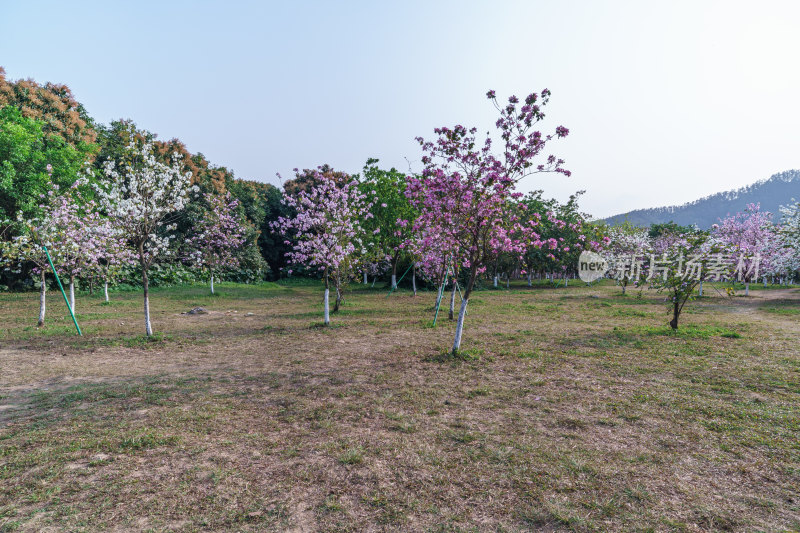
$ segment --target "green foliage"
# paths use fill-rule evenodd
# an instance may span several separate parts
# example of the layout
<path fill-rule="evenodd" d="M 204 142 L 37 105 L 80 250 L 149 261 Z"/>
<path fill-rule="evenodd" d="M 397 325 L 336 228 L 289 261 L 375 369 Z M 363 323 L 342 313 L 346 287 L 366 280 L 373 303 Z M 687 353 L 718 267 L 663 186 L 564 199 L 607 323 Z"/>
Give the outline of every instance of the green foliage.
<path fill-rule="evenodd" d="M 667 234 L 690 234 L 695 232 L 695 228 L 691 226 L 685 226 L 679 225 L 672 221 L 665 223 L 658 223 L 650 225 L 649 234 L 648 234 L 650 238 L 657 238 Z"/>
<path fill-rule="evenodd" d="M 272 230 L 270 224 L 280 217 L 293 217 L 293 210 L 281 202 L 283 195 L 280 189 L 272 185 L 259 182 L 243 180 L 234 180 L 228 184 L 228 190 L 240 203 L 240 208 L 258 233 L 257 242 L 261 255 L 268 265 L 270 278 L 276 279 L 281 271 L 286 265 L 285 253 L 291 248 L 284 244 L 285 238 Z"/>
<path fill-rule="evenodd" d="M 373 218 L 364 221 L 363 225 L 368 236 L 373 242 L 376 255 L 375 262 L 379 262 L 385 259 L 389 260 L 392 273 L 396 274 L 398 263 L 404 252 L 404 245 L 410 225 L 417 216 L 416 210 L 411 206 L 408 199 L 405 195 L 406 183 L 406 175 L 396 169 L 382 170 L 377 165 L 379 159 L 369 158 L 363 168 L 362 174 L 354 176 L 359 182 L 360 191 L 370 197 L 377 196 L 378 200 L 371 210 Z M 408 227 L 397 223 L 399 219 L 409 221 Z"/>
<path fill-rule="evenodd" d="M 25 217 L 33 216 L 39 212 L 40 195 L 45 194 L 53 184 L 63 187 L 67 187 L 76 181 L 83 162 L 91 155 L 95 146 L 82 143 L 75 147 L 56 134 L 46 135 L 43 130 L 43 122 L 24 117 L 19 109 L 13 106 L 7 106 L 0 109 L 0 219 L 14 219 L 20 214 Z M 47 168 L 48 163 L 52 166 L 52 178 L 48 175 Z"/>

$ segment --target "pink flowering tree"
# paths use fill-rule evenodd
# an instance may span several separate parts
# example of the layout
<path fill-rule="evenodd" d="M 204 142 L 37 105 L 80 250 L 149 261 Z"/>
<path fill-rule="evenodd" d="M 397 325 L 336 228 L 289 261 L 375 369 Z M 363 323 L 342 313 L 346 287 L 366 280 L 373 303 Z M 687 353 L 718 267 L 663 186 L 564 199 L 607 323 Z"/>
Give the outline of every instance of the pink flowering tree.
<path fill-rule="evenodd" d="M 273 224 L 273 229 L 287 238 L 286 245 L 294 247 L 286 254 L 291 264 L 307 266 L 320 272 L 324 282 L 324 325 L 330 325 L 329 293 L 332 284 L 336 291 L 336 301 L 334 312 L 338 311 L 345 285 L 358 271 L 362 258 L 369 257 L 363 221 L 368 220 L 373 216 L 370 210 L 375 200 L 360 191 L 355 181 L 337 180 L 317 172 L 314 184 L 307 190 L 301 190 L 294 196 L 284 196 L 284 203 L 295 210 L 295 217 L 280 217 Z M 293 242 L 287 239 L 293 236 Z"/>
<path fill-rule="evenodd" d="M 209 207 L 195 226 L 193 235 L 186 241 L 186 245 L 189 250 L 189 260 L 199 267 L 207 270 L 210 278 L 210 292 L 214 295 L 214 272 L 224 268 L 235 268 L 239 263 L 237 252 L 245 243 L 246 231 L 237 212 L 239 202 L 228 194 L 224 196 L 205 194 L 205 200 Z"/>
<path fill-rule="evenodd" d="M 759 204 L 749 204 L 744 212 L 739 212 L 722 220 L 713 226 L 713 236 L 729 249 L 737 263 L 735 271 L 736 277 L 745 283 L 745 295 L 748 296 L 750 283 L 755 280 L 756 276 L 768 272 L 773 268 L 771 262 L 779 256 L 783 247 L 779 233 L 772 223 L 772 214 L 760 210 Z"/>
<path fill-rule="evenodd" d="M 98 230 L 103 221 L 95 202 L 82 200 L 78 194 L 79 181 L 63 194 L 55 198 L 53 204 L 48 211 L 49 221 L 55 232 L 55 242 L 48 247 L 54 263 L 68 280 L 69 301 L 73 312 L 76 312 L 75 301 L 75 287 L 77 278 L 90 274 L 100 258 L 101 249 Z"/>
<path fill-rule="evenodd" d="M 7 220 L 2 222 L 4 227 L 15 230 L 16 235 L 10 240 L 0 239 L 0 263 L 5 269 L 19 274 L 25 266 L 32 265 L 31 273 L 37 278 L 40 285 L 39 313 L 37 327 L 43 326 L 45 322 L 46 304 L 47 272 L 51 271 L 48 260 L 42 246 L 52 247 L 57 241 L 57 236 L 54 225 L 51 223 L 47 207 L 54 200 L 57 186 L 53 187 L 47 194 L 42 196 L 42 203 L 39 207 L 40 214 L 30 217 L 24 217 L 20 210 L 16 220 Z"/>
<path fill-rule="evenodd" d="M 515 191 L 517 182 L 526 176 L 539 172 L 557 172 L 570 175 L 563 167 L 563 161 L 550 154 L 541 164 L 535 162 L 551 139 L 567 136 L 568 130 L 560 125 L 552 135 L 544 135 L 534 127 L 544 116 L 542 109 L 549 99 L 550 92 L 546 89 L 540 94 L 531 93 L 520 106 L 518 98 L 512 96 L 504 107 L 497 103 L 494 91 L 486 93 L 500 113 L 496 126 L 502 141 L 499 153 L 492 152 L 492 138 L 488 134 L 482 144 L 477 140 L 475 128 L 469 129 L 459 125 L 452 128 L 436 128 L 436 141 L 418 140 L 422 148 L 424 169 L 420 177 L 409 176 L 406 195 L 420 214 L 414 225 L 419 229 L 429 228 L 459 246 L 461 266 L 468 271 L 457 323 L 452 351 L 455 355 L 460 348 L 465 314 L 477 277 L 485 272 L 488 264 L 502 251 L 516 251 L 520 243 L 512 235 L 519 222 L 515 215 L 508 212 L 511 201 L 522 195 Z"/>
<path fill-rule="evenodd" d="M 457 242 L 452 241 L 447 234 L 441 232 L 437 226 L 420 226 L 407 221 L 400 221 L 404 228 L 412 228 L 407 237 L 406 247 L 415 266 L 415 274 L 419 273 L 424 280 L 438 287 L 437 296 L 437 303 L 444 297 L 445 279 L 449 280 L 451 288 L 450 305 L 450 318 L 452 321 L 455 303 L 455 294 L 458 289 L 458 281 L 459 267 L 462 262 L 460 258 L 460 249 Z"/>
<path fill-rule="evenodd" d="M 153 332 L 150 315 L 148 271 L 155 262 L 171 253 L 170 242 L 174 237 L 171 233 L 176 227 L 177 213 L 187 205 L 191 190 L 198 191 L 197 186 L 191 186 L 191 172 L 183 172 L 181 157 L 174 153 L 171 166 L 157 161 L 151 143 L 139 144 L 132 138 L 120 161 L 107 160 L 104 164 L 105 182 L 96 188 L 99 204 L 115 226 L 126 236 L 128 245 L 136 257 L 141 268 L 144 299 L 145 332 L 147 336 L 152 336 Z"/>

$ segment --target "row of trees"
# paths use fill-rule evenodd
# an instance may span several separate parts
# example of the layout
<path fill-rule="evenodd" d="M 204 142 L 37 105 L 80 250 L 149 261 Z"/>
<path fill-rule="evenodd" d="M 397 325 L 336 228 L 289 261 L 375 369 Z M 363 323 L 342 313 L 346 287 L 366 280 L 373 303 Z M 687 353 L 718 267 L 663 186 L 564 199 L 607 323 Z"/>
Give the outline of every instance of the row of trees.
<path fill-rule="evenodd" d="M 560 125 L 548 136 L 535 129 L 551 93 L 546 90 L 528 95 L 522 103 L 513 95 L 504 106 L 499 104 L 493 91 L 486 94 L 500 115 L 496 125 L 502 148 L 495 152 L 490 133 L 480 142 L 475 128 L 437 128 L 435 141 L 418 140 L 424 154 L 422 173 L 408 176 L 394 171 L 382 172 L 370 161 L 361 176 L 349 176 L 322 168 L 315 172 L 306 171 L 298 182 L 296 195 L 286 195 L 285 202 L 294 214 L 279 218 L 272 228 L 286 236 L 285 245 L 292 247 L 288 255 L 295 266 L 317 269 L 325 282 L 324 321 L 329 322 L 328 296 L 331 285 L 336 291 L 336 311 L 346 282 L 389 268 L 392 288 L 396 287 L 399 261 L 404 258 L 409 261 L 414 285 L 418 271 L 422 278 L 440 287 L 439 300 L 448 279 L 451 286 L 451 319 L 456 291 L 462 294 L 452 351 L 459 351 L 468 302 L 480 276 L 492 276 L 496 285 L 499 276 L 528 275 L 529 283 L 533 271 L 571 275 L 581 250 L 600 250 L 608 240 L 599 226 L 589 224 L 577 208 L 577 194 L 564 205 L 542 200 L 540 191 L 526 196 L 516 190 L 517 184 L 531 174 L 552 172 L 570 175 L 559 158 L 543 153 L 550 142 L 568 135 L 568 130 Z"/>
<path fill-rule="evenodd" d="M 450 288 L 450 318 L 454 318 L 455 293 L 462 295 L 452 351 L 459 351 L 468 303 L 478 281 L 523 276 L 567 280 L 575 273 L 580 252 L 605 250 L 612 258 L 633 257 L 633 264 L 646 271 L 643 255 L 671 251 L 681 255 L 738 251 L 766 258 L 762 272 L 787 273 L 797 269 L 796 257 L 786 252 L 788 242 L 799 237 L 796 206 L 783 215 L 791 222 L 774 228 L 756 207 L 723 221 L 709 233 L 671 227 L 643 230 L 627 225 L 611 228 L 591 222 L 578 208 L 579 192 L 563 204 L 542 198 L 541 191 L 524 195 L 516 190 L 519 182 L 532 174 L 550 172 L 571 175 L 560 158 L 545 152 L 550 143 L 570 133 L 561 125 L 548 135 L 538 130 L 550 92 L 532 93 L 522 101 L 513 96 L 501 106 L 492 90 L 486 95 L 499 113 L 495 137 L 461 126 L 436 128 L 434 140 L 418 139 L 423 152 L 421 173 L 414 175 L 379 168 L 377 160 L 369 160 L 360 174 L 349 175 L 324 165 L 315 170 L 297 170 L 281 190 L 265 184 L 235 179 L 227 169 L 211 166 L 201 154 L 190 154 L 178 140 L 163 142 L 129 122 L 117 121 L 107 127 L 95 125 L 64 87 L 37 86 L 31 82 L 6 83 L 0 71 L 0 96 L 8 103 L 0 111 L 0 199 L 3 261 L 11 267 L 5 279 L 23 279 L 31 273 L 41 281 L 40 324 L 44 319 L 47 262 L 41 247 L 47 245 L 58 268 L 68 278 L 73 309 L 76 280 L 83 278 L 107 282 L 136 272 L 143 288 L 146 333 L 153 334 L 149 314 L 149 273 L 154 266 L 184 264 L 206 272 L 213 293 L 215 275 L 236 276 L 248 271 L 280 273 L 321 277 L 324 283 L 324 321 L 330 323 L 329 292 L 335 290 L 334 313 L 339 309 L 348 282 L 386 274 L 393 290 L 409 270 L 414 293 L 418 277 L 439 288 L 439 302 Z M 664 277 L 653 282 L 658 289 L 671 291 L 675 326 L 682 306 L 694 293 L 694 285 Z M 51 117 L 66 106 L 76 108 L 78 125 L 68 128 Z M 30 103 L 31 91 L 43 93 L 39 107 Z M 618 277 L 624 292 L 634 272 Z M 58 96 L 62 105 L 45 105 Z"/>
<path fill-rule="evenodd" d="M 191 186 L 190 173 L 182 171 L 180 156 L 175 154 L 172 166 L 159 162 L 155 157 L 152 144 L 131 138 L 121 163 L 111 159 L 104 161 L 104 181 L 95 180 L 90 167 L 64 192 L 54 183 L 41 198 L 36 215 L 27 216 L 20 210 L 15 220 L 4 220 L 4 225 L 16 233 L 11 239 L 0 242 L 3 263 L 18 273 L 26 266 L 32 266 L 33 274 L 41 278 L 39 325 L 44 324 L 48 267 L 50 262 L 69 280 L 69 301 L 71 310 L 75 311 L 75 282 L 78 277 L 100 278 L 103 282 L 105 297 L 108 301 L 108 283 L 116 278 L 127 265 L 138 265 L 144 294 L 145 333 L 152 335 L 149 307 L 149 269 L 158 262 L 179 260 L 208 272 L 213 293 L 214 272 L 225 267 L 235 267 L 240 259 L 236 252 L 245 242 L 246 232 L 242 221 L 237 215 L 237 201 L 225 196 L 206 195 L 207 208 L 197 220 L 188 239 L 175 245 L 176 215 L 186 208 L 193 193 L 199 193 L 199 186 Z"/>
<path fill-rule="evenodd" d="M 624 294 L 631 283 L 641 288 L 647 285 L 667 293 L 666 301 L 672 313 L 671 327 L 677 329 L 680 314 L 686 303 L 703 294 L 704 281 L 743 282 L 745 287 L 745 296 L 749 295 L 750 284 L 761 279 L 766 287 L 768 281 L 787 284 L 800 270 L 800 241 L 797 229 L 800 225 L 800 205 L 793 201 L 791 205 L 783 210 L 783 220 L 776 224 L 772 214 L 761 210 L 759 204 L 751 204 L 744 210 L 721 220 L 707 231 L 670 224 L 655 225 L 649 228 L 638 227 L 626 222 L 609 228 L 610 243 L 605 253 L 611 264 L 610 277 L 616 279 Z"/>

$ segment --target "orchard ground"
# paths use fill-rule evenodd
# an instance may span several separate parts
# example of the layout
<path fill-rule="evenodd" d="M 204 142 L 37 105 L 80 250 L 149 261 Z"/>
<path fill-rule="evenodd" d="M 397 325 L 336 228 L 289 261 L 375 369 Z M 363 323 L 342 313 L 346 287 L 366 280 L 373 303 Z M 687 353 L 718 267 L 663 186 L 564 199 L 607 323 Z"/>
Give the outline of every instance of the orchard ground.
<path fill-rule="evenodd" d="M 447 358 L 454 328 L 444 308 L 436 328 L 431 327 L 433 292 L 393 294 L 355 286 L 329 328 L 322 327 L 322 284 L 219 285 L 216 297 L 200 286 L 153 290 L 151 301 L 156 338 L 144 338 L 141 293 L 112 293 L 112 303 L 81 293 L 76 306 L 85 337 L 76 338 L 59 293 L 49 292 L 47 327 L 36 329 L 38 294 L 2 294 L 0 362 L 0 531 L 107 530 L 481 531 L 485 530 L 772 531 L 800 529 L 800 289 L 751 289 L 751 297 L 731 297 L 707 284 L 705 297 L 686 306 L 678 332 L 671 332 L 662 296 L 646 290 L 641 298 L 606 283 L 590 287 L 551 288 L 514 283 L 510 290 L 480 290 L 471 298 L 461 359 Z M 181 315 L 197 305 L 209 310 L 207 315 Z"/>

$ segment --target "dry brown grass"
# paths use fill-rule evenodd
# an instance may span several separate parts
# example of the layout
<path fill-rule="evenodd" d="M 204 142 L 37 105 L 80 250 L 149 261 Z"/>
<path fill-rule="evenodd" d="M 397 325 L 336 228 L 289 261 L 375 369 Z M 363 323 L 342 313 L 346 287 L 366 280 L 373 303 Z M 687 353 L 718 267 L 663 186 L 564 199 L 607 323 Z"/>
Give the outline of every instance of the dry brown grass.
<path fill-rule="evenodd" d="M 708 297 L 688 308 L 678 335 L 668 332 L 666 312 L 655 293 L 623 298 L 610 286 L 477 292 L 470 304 L 462 359 L 444 358 L 454 329 L 446 319 L 430 328 L 433 294 L 385 296 L 385 291 L 354 290 L 331 328 L 318 327 L 321 293 L 317 286 L 222 286 L 223 296 L 209 298 L 201 287 L 156 291 L 153 296 L 155 328 L 165 334 L 152 343 L 142 339 L 139 294 L 117 294 L 109 307 L 85 296 L 78 301 L 85 337 L 75 338 L 63 316 L 45 331 L 35 331 L 36 294 L 0 296 L 0 313 L 5 318 L 0 380 L 0 530 L 73 530 L 516 531 L 525 530 L 780 531 L 800 528 L 800 369 L 799 291 L 754 291 L 751 298 Z M 197 304 L 208 308 L 209 315 L 179 315 Z M 62 310 L 52 297 L 50 316 Z"/>

